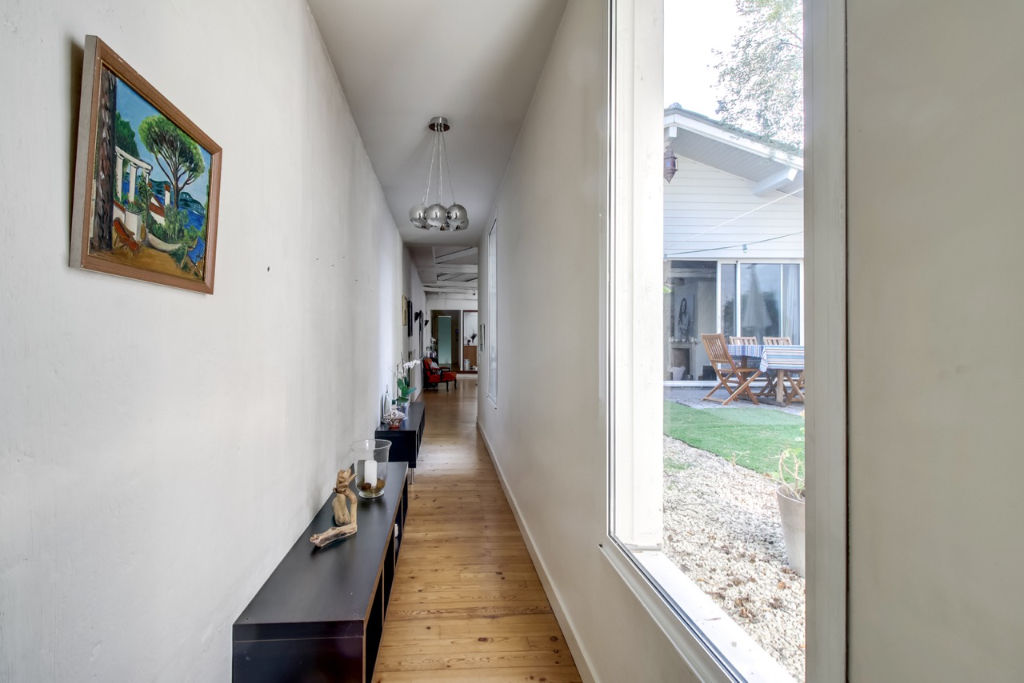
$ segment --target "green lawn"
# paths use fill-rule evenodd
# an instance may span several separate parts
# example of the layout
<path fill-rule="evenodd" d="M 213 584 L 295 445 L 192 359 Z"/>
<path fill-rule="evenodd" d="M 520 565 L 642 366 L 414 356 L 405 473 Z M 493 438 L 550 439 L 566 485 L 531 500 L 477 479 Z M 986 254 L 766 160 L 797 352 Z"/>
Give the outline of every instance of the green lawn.
<path fill-rule="evenodd" d="M 759 473 L 777 474 L 779 454 L 786 448 L 794 450 L 803 463 L 804 451 L 804 417 L 766 408 L 744 407 L 713 409 L 697 409 L 665 400 L 664 431 L 667 436 L 680 440 L 694 447 L 705 450 Z"/>

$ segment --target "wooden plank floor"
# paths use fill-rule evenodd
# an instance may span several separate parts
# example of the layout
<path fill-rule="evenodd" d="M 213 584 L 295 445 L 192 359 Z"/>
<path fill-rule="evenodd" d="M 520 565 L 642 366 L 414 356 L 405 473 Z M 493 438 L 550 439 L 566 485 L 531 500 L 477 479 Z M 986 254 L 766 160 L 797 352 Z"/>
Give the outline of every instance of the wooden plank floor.
<path fill-rule="evenodd" d="M 554 683 L 581 680 L 537 575 L 486 450 L 476 431 L 476 377 L 460 379 L 458 389 L 425 392 L 426 423 L 398 567 L 373 680 L 382 683 L 397 681 L 543 681 Z"/>

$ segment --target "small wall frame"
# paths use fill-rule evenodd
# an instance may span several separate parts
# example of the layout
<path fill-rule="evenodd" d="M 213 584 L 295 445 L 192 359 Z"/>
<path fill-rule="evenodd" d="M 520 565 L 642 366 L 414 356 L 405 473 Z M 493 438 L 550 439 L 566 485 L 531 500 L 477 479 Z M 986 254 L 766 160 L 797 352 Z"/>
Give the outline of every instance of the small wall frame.
<path fill-rule="evenodd" d="M 205 293 L 213 294 L 222 149 L 98 37 L 86 35 L 79 123 L 69 265 Z"/>

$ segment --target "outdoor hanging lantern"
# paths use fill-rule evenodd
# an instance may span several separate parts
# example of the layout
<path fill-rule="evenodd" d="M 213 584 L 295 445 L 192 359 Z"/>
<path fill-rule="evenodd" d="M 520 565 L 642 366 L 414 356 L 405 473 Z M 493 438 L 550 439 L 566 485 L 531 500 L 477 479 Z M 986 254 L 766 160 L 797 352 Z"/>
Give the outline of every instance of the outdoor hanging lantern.
<path fill-rule="evenodd" d="M 677 171 L 677 157 L 672 151 L 670 146 L 666 145 L 664 155 L 664 167 L 663 174 L 666 182 L 670 183 Z"/>

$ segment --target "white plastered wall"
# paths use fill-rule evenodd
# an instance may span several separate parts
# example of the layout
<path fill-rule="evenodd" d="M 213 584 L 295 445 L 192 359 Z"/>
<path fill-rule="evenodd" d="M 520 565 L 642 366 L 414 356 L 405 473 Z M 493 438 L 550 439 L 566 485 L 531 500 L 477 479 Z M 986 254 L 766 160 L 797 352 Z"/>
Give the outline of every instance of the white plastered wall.
<path fill-rule="evenodd" d="M 605 3 L 570 0 L 501 187 L 498 202 L 498 342 L 499 386 L 497 408 L 485 397 L 484 383 L 479 394 L 479 422 L 511 498 L 585 679 L 604 681 L 696 681 L 678 653 L 607 560 L 598 545 L 606 539 L 606 448 L 603 419 L 601 316 L 601 250 L 607 222 L 607 33 Z M 480 245 L 480 283 L 487 283 L 486 236 Z M 660 135 L 660 100 L 651 107 L 652 130 Z M 659 241 L 651 251 L 660 282 L 661 248 Z M 487 320 L 487 296 L 481 296 L 481 320 Z M 652 30 L 660 31 L 660 17 L 651 16 Z"/>
<path fill-rule="evenodd" d="M 292 0 L 252 3 L 188 0 L 160 3 L 109 0 L 85 3 L 56 1 L 6 4 L 0 12 L 0 85 L 8 105 L 0 138 L 0 232 L 8 255 L 0 274 L 0 681 L 229 680 L 231 624 L 327 496 L 348 442 L 372 434 L 380 397 L 401 354 L 402 246 L 320 37 L 304 3 Z M 96 32 L 224 148 L 215 295 L 205 295 L 68 268 L 69 223 L 83 37 Z"/>
<path fill-rule="evenodd" d="M 850 513 L 849 678 L 853 681 L 1021 681 L 1024 677 L 1020 640 L 1024 622 L 1024 593 L 1021 589 L 1024 458 L 1019 415 L 1022 374 L 1018 360 L 997 344 L 1024 339 L 1023 270 L 1024 234 L 1018 197 L 1024 148 L 1019 114 L 1024 108 L 1024 43 L 1020 38 L 1024 5 L 1012 0 L 979 4 L 848 0 L 849 183 L 849 471 Z"/>
<path fill-rule="evenodd" d="M 399 334 L 403 342 L 403 354 L 402 361 L 417 360 L 421 357 L 419 346 L 420 342 L 419 326 L 422 320 L 429 320 L 429 314 L 427 310 L 426 297 L 419 275 L 408 248 L 403 248 L 402 253 L 403 288 L 404 294 L 412 304 L 412 336 L 407 335 L 407 327 L 402 325 Z M 421 367 L 417 366 L 410 374 L 411 384 L 415 392 L 421 391 L 423 385 Z M 429 342 L 429 336 L 424 329 L 424 349 Z M 421 312 L 421 320 L 417 321 L 415 317 L 416 312 Z"/>

